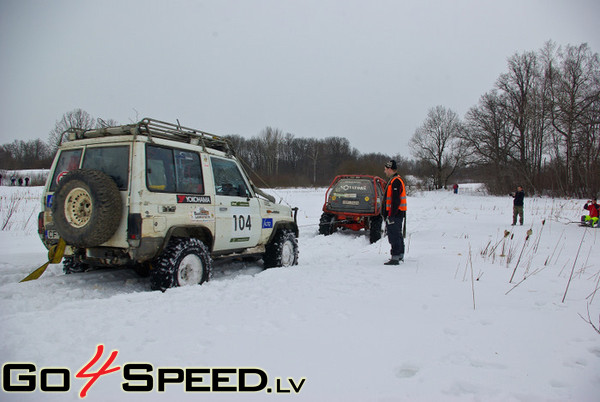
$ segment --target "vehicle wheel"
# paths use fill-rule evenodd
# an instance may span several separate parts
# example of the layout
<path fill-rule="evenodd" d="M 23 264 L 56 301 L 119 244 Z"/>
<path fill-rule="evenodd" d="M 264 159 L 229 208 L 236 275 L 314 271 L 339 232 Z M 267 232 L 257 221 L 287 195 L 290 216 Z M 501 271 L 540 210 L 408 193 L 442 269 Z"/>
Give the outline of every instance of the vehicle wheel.
<path fill-rule="evenodd" d="M 79 273 L 87 271 L 89 268 L 89 266 L 76 259 L 72 257 L 63 257 L 63 272 L 66 274 Z"/>
<path fill-rule="evenodd" d="M 62 178 L 54 195 L 52 203 L 52 214 L 57 231 L 67 244 L 82 248 L 98 246 L 111 238 L 117 229 L 121 221 L 122 199 L 116 184 L 108 175 L 97 170 L 78 169 L 70 172 Z"/>
<path fill-rule="evenodd" d="M 201 284 L 209 279 L 212 264 L 212 260 L 208 250 L 203 242 L 194 238 L 174 238 L 169 243 L 161 255 L 153 262 L 150 274 L 151 288 L 154 290 L 163 290 L 173 287 Z"/>
<path fill-rule="evenodd" d="M 376 215 L 378 216 L 371 217 L 370 222 L 369 235 L 371 244 L 375 243 L 381 239 L 382 233 L 382 226 L 383 220 L 381 215 Z"/>
<path fill-rule="evenodd" d="M 280 230 L 276 235 L 272 242 L 266 246 L 266 250 L 263 257 L 264 265 L 265 268 L 280 267 L 285 267 L 297 265 L 298 261 L 298 244 L 294 233 L 284 230 Z"/>
<path fill-rule="evenodd" d="M 329 214 L 324 212 L 321 216 L 319 224 L 319 234 L 325 235 L 325 236 L 333 234 L 335 231 L 335 215 Z"/>

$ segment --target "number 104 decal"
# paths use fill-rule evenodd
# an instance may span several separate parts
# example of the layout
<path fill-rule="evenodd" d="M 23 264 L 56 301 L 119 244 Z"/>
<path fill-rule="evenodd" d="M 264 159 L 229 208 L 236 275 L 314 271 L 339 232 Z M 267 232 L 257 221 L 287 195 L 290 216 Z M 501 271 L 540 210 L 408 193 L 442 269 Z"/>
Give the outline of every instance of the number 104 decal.
<path fill-rule="evenodd" d="M 234 231 L 238 231 L 251 230 L 252 226 L 251 217 L 250 215 L 245 216 L 241 215 L 233 215 L 233 217 Z"/>

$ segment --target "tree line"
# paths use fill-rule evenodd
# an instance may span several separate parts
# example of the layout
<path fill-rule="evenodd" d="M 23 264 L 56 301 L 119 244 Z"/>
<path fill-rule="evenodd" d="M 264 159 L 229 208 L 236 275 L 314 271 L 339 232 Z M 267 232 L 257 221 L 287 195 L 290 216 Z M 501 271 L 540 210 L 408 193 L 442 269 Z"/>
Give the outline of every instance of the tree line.
<path fill-rule="evenodd" d="M 324 186 L 329 185 L 332 179 L 339 174 L 359 174 L 382 175 L 384 163 L 392 158 L 396 158 L 403 172 L 412 172 L 416 163 L 398 155 L 392 156 L 380 153 L 361 154 L 357 149 L 352 147 L 348 139 L 340 137 L 328 137 L 323 139 L 309 138 L 297 138 L 276 128 L 266 127 L 259 135 L 249 139 L 236 135 L 226 136 L 232 143 L 237 155 L 243 162 L 254 181 L 257 185 L 280 186 Z"/>
<path fill-rule="evenodd" d="M 415 132 L 409 144 L 414 156 L 426 162 L 437 187 L 445 186 L 458 169 L 468 166 L 479 175 L 493 193 L 505 193 L 520 184 L 531 193 L 539 193 L 586 198 L 597 194 L 600 189 L 600 61 L 597 53 L 593 53 L 587 44 L 560 46 L 548 41 L 541 50 L 517 53 L 508 59 L 508 71 L 500 75 L 492 89 L 481 97 L 478 104 L 472 107 L 461 120 L 455 112 L 440 105 L 430 109 L 426 120 Z"/>
<path fill-rule="evenodd" d="M 338 174 L 365 174 L 382 175 L 382 165 L 392 157 L 398 161 L 400 174 L 417 176 L 431 188 L 445 188 L 452 182 L 467 178 L 484 182 L 492 193 L 505 194 L 520 184 L 530 193 L 585 197 L 597 194 L 600 189 L 600 63 L 598 53 L 593 53 L 587 44 L 559 46 L 548 41 L 541 50 L 516 53 L 507 59 L 507 71 L 499 76 L 494 85 L 462 118 L 449 108 L 439 105 L 430 109 L 425 120 L 415 131 L 409 143 L 412 159 L 381 153 L 363 154 L 351 146 L 348 139 L 339 137 L 315 138 L 299 138 L 278 128 L 268 127 L 251 139 L 236 135 L 227 136 L 258 186 L 325 186 Z M 64 114 L 49 134 L 48 143 L 38 140 L 28 142 L 18 141 L 0 147 L 0 168 L 8 169 L 48 167 L 66 129 L 72 127 L 88 129 L 119 124 L 113 120 L 96 119 L 80 109 Z"/>
<path fill-rule="evenodd" d="M 27 169 L 37 169 L 50 168 L 52 161 L 61 142 L 65 140 L 65 131 L 71 127 L 76 128 L 88 129 L 105 127 L 120 124 L 112 119 L 104 120 L 100 118 L 95 118 L 85 111 L 78 108 L 64 114 L 55 124 L 54 128 L 49 132 L 47 142 L 40 139 L 27 141 L 19 140 L 15 140 L 11 143 L 0 146 L 0 169 L 12 170 Z"/>
<path fill-rule="evenodd" d="M 339 137 L 329 137 L 324 139 L 308 138 L 298 138 L 277 128 L 267 127 L 255 137 L 248 139 L 238 135 L 225 135 L 231 141 L 236 154 L 242 161 L 246 169 L 258 186 L 327 186 L 335 175 L 343 173 L 381 175 L 383 165 L 393 156 L 375 153 L 371 154 L 362 154 L 351 146 L 348 139 Z M 76 109 L 64 114 L 51 131 L 47 142 L 36 140 L 27 142 L 18 140 L 0 147 L 0 169 L 18 169 L 49 168 L 60 143 L 65 140 L 64 133 L 70 127 L 89 129 L 118 125 L 114 120 L 97 119 L 81 109 Z M 413 171 L 414 161 L 399 156 L 395 156 L 404 172 Z"/>

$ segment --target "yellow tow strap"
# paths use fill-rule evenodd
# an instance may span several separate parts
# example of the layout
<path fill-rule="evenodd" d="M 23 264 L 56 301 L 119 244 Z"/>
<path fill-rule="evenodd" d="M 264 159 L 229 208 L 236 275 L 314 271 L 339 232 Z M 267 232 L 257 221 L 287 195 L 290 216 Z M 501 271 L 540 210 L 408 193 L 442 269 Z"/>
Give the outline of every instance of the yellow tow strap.
<path fill-rule="evenodd" d="M 49 261 L 34 271 L 21 281 L 22 282 L 38 279 L 45 271 L 50 264 L 56 264 L 60 263 L 64 254 L 66 243 L 61 237 L 58 243 L 50 248 L 48 252 L 48 259 Z"/>

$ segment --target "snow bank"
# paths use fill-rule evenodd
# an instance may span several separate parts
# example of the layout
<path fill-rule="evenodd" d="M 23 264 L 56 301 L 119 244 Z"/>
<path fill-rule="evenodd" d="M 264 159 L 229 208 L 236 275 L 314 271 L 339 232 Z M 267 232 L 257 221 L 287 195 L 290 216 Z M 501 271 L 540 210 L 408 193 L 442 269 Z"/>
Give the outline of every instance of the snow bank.
<path fill-rule="evenodd" d="M 76 400 L 86 381 L 74 376 L 93 356 L 99 343 L 107 348 L 93 372 L 107 360 L 110 351 L 119 351 L 111 367 L 122 367 L 118 372 L 103 376 L 88 390 L 86 401 L 157 400 L 241 400 L 363 401 L 562 400 L 596 401 L 600 392 L 600 336 L 582 316 L 598 323 L 600 265 L 597 261 L 598 231 L 572 224 L 582 213 L 583 200 L 525 199 L 525 226 L 511 227 L 513 198 L 439 192 L 417 193 L 409 197 L 407 261 L 399 267 L 383 266 L 390 252 L 386 237 L 371 246 L 365 233 L 345 231 L 326 237 L 316 235 L 325 189 L 278 189 L 275 195 L 300 208 L 300 265 L 292 268 L 263 270 L 260 262 L 216 262 L 213 279 L 205 285 L 151 293 L 148 281 L 127 270 L 103 270 L 63 276 L 61 267 L 53 264 L 39 280 L 26 283 L 17 282 L 47 259 L 34 227 L 40 189 L 32 188 L 23 193 L 2 187 L 2 213 L 14 193 L 23 199 L 10 229 L 0 232 L 0 338 L 1 362 L 33 362 L 38 371 L 44 367 L 68 367 L 71 380 L 69 393 L 2 393 L 0 400 Z M 155 382 L 160 367 L 192 368 L 251 367 L 268 373 L 268 389 L 251 393 L 186 393 L 184 384 L 167 384 L 164 392 L 125 393 L 122 389 L 124 365 L 142 362 L 152 365 Z M 230 375 L 228 385 L 237 384 L 237 375 Z M 195 385 L 210 385 L 210 376 Z M 302 387 L 297 394 L 288 380 Z"/>

